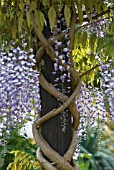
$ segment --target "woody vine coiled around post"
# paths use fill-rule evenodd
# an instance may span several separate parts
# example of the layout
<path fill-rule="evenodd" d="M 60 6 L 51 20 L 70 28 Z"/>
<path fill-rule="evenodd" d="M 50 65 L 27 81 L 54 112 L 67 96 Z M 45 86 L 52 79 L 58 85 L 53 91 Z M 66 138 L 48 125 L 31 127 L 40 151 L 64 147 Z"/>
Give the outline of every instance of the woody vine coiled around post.
<path fill-rule="evenodd" d="M 69 72 L 71 76 L 72 92 L 71 96 L 69 97 L 58 90 L 50 83 L 49 83 L 41 73 L 40 74 L 39 78 L 40 84 L 44 89 L 58 100 L 59 99 L 63 104 L 59 107 L 49 112 L 45 115 L 34 122 L 33 127 L 33 134 L 36 141 L 36 142 L 40 148 L 40 149 L 37 150 L 37 157 L 40 163 L 44 169 L 49 170 L 47 169 L 58 170 L 74 170 L 72 169 L 78 170 L 78 167 L 70 164 L 72 158 L 77 146 L 77 137 L 76 132 L 78 128 L 79 124 L 80 116 L 78 111 L 76 107 L 75 100 L 76 95 L 79 93 L 81 85 L 81 81 L 79 77 L 77 72 L 75 71 L 73 67 L 72 55 L 74 36 L 74 25 L 76 21 L 75 20 L 75 15 L 76 14 L 72 13 L 71 24 L 71 28 L 69 32 L 70 46 L 70 63 L 72 64 L 64 63 L 60 60 L 58 60 L 58 65 L 63 67 L 65 71 Z M 73 118 L 73 122 L 72 127 L 73 135 L 71 143 L 68 150 L 67 151 L 64 155 L 63 157 L 53 150 L 46 141 L 43 137 L 41 131 L 41 126 L 44 122 L 57 115 L 61 113 L 66 107 L 71 113 Z M 45 52 L 49 55 L 52 60 L 52 61 L 56 63 L 56 59 L 57 60 L 53 46 L 55 43 L 55 41 L 53 41 L 53 35 L 50 39 L 46 39 L 43 33 L 39 33 L 34 17 L 34 16 L 31 12 L 31 17 L 33 24 L 35 32 L 40 41 L 41 45 L 36 55 L 36 60 L 39 67 L 40 67 L 40 62 Z M 61 33 L 55 36 L 54 35 L 54 40 L 60 40 L 64 38 L 65 37 L 65 33 Z M 42 152 L 50 161 L 50 162 L 43 157 Z M 41 72 L 41 67 L 40 70 Z"/>

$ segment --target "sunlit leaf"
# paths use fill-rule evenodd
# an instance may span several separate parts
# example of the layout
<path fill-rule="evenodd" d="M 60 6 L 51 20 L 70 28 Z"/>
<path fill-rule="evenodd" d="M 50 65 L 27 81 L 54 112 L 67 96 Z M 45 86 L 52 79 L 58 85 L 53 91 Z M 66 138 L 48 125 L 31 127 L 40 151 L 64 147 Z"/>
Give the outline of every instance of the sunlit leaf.
<path fill-rule="evenodd" d="M 19 5 L 20 10 L 23 11 L 24 9 L 25 3 L 23 2 L 22 1 Z"/>
<path fill-rule="evenodd" d="M 39 32 L 41 33 L 43 29 L 44 25 L 45 17 L 44 19 L 44 15 L 39 9 L 38 11 L 36 10 L 34 15 L 35 17 L 36 23 L 38 27 Z"/>
<path fill-rule="evenodd" d="M 16 163 L 13 163 L 11 167 L 12 170 L 17 170 L 16 165 Z"/>
<path fill-rule="evenodd" d="M 20 151 L 16 154 L 15 158 L 15 162 L 16 162 L 21 158 L 22 152 Z"/>
<path fill-rule="evenodd" d="M 22 160 L 22 164 L 25 165 L 28 161 L 29 163 L 28 159 L 29 161 L 29 155 L 25 155 L 27 156 Z"/>
<path fill-rule="evenodd" d="M 7 168 L 7 170 L 10 170 L 13 163 L 10 163 Z"/>
<path fill-rule="evenodd" d="M 37 1 L 32 1 L 30 5 L 30 11 L 35 11 L 37 7 Z"/>
<path fill-rule="evenodd" d="M 51 6 L 48 12 L 48 16 L 51 30 L 52 30 L 56 22 L 56 12 L 54 7 L 52 6 Z"/>
<path fill-rule="evenodd" d="M 23 164 L 22 166 L 22 170 L 26 170 L 26 164 Z"/>
<path fill-rule="evenodd" d="M 70 23 L 71 14 L 70 11 L 69 7 L 65 5 L 64 11 L 64 15 L 67 27 L 69 27 Z"/>
<path fill-rule="evenodd" d="M 16 170 L 21 170 L 21 166 L 20 162 L 17 162 L 16 165 Z"/>
<path fill-rule="evenodd" d="M 47 5 L 49 8 L 50 4 L 50 0 L 42 0 L 42 4 L 46 7 Z"/>

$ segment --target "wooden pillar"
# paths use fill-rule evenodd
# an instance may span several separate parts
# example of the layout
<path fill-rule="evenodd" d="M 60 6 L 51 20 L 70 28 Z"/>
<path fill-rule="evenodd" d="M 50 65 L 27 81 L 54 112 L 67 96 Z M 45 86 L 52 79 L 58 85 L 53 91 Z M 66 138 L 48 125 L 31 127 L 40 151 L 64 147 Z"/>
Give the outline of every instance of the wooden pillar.
<path fill-rule="evenodd" d="M 64 120 L 61 120 L 62 115 L 60 114 L 53 118 L 45 122 L 42 126 L 42 132 L 43 136 L 53 149 L 59 153 L 61 155 L 63 155 L 67 150 L 68 149 L 71 142 L 72 137 L 71 122 L 71 115 L 69 111 L 67 110 L 65 110 L 65 114 L 67 115 L 66 120 L 67 126 L 66 124 L 66 129 L 63 133 L 62 121 Z M 52 96 L 41 87 L 41 101 L 42 109 L 41 116 L 45 115 L 47 113 L 55 108 L 57 108 L 60 106 L 60 102 Z M 52 75 L 53 70 L 54 72 L 53 63 L 49 56 L 45 54 L 43 58 L 44 62 L 44 65 L 42 69 L 42 72 L 44 76 L 47 80 L 48 82 L 53 84 L 55 83 L 54 81 L 56 77 L 60 77 L 61 76 L 61 72 L 60 71 L 56 74 L 58 75 Z M 70 85 L 68 84 L 70 83 L 66 82 L 63 84 L 64 88 L 68 86 Z M 61 88 L 62 88 L 62 85 L 59 81 L 58 83 L 58 87 Z"/>

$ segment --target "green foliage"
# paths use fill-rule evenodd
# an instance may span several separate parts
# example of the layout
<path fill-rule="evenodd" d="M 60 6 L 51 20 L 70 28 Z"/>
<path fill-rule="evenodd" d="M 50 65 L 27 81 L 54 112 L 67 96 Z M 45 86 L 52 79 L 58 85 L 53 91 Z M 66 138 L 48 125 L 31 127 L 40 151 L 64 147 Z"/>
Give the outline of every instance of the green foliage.
<path fill-rule="evenodd" d="M 78 13 L 80 24 L 82 24 L 83 20 L 83 15 L 82 4 L 80 0 L 79 4 L 77 1 Z"/>
<path fill-rule="evenodd" d="M 90 34 L 88 30 L 79 30 L 78 29 L 79 27 L 77 24 L 77 29 L 78 31 L 75 33 L 74 47 L 73 56 L 74 65 L 75 69 L 79 71 L 80 75 L 81 75 L 86 72 L 86 71 L 91 69 L 95 66 L 97 66 L 97 67 L 91 71 L 85 74 L 82 78 L 83 81 L 88 85 L 90 85 L 100 87 L 100 74 L 101 68 L 96 65 L 98 65 L 99 62 L 97 58 L 96 57 L 97 55 L 101 59 L 102 63 L 107 63 L 108 60 L 113 59 L 114 55 L 114 50 L 113 46 L 114 46 L 113 34 L 112 34 L 108 32 L 107 31 L 106 36 L 102 37 L 97 37 L 96 33 L 94 32 Z"/>
<path fill-rule="evenodd" d="M 98 13 L 100 13 L 108 9 L 108 6 L 101 0 L 100 1 L 100 3 L 96 1 L 90 0 L 92 1 L 86 0 L 71 0 L 67 1 L 63 0 L 52 0 L 54 1 L 46 0 L 39 1 L 31 0 L 33 1 L 28 0 L 22 1 L 11 0 L 6 1 L 2 0 L 0 2 L 0 27 L 1 43 L 3 39 L 4 40 L 10 41 L 12 39 L 16 40 L 22 34 L 26 31 L 31 37 L 32 38 L 33 27 L 31 23 L 30 13 L 32 12 L 35 13 L 36 22 L 37 22 L 39 30 L 42 31 L 44 26 L 45 21 L 44 16 L 49 19 L 51 31 L 56 23 L 57 14 L 58 16 L 59 12 L 61 12 L 60 8 L 64 11 L 64 15 L 66 22 L 68 28 L 70 23 L 71 14 L 73 10 L 78 13 L 77 14 L 77 18 L 79 18 L 78 24 L 80 25 L 83 23 L 84 19 L 85 11 L 87 15 L 87 19 L 92 20 L 91 13 L 94 9 L 95 8 Z M 113 19 L 111 22 L 110 28 L 110 32 L 113 33 L 114 28 Z M 108 16 L 109 14 L 110 17 L 112 15 L 112 11 L 109 11 Z M 85 5 L 85 10 L 84 12 L 83 5 Z M 107 14 L 104 14 L 104 17 L 108 15 Z M 75 7 L 75 6 L 77 6 L 77 11 Z M 18 27 L 18 32 L 17 30 Z"/>
<path fill-rule="evenodd" d="M 83 158 L 84 157 L 80 158 L 80 160 L 79 164 L 80 170 L 88 170 L 90 165 L 90 160 L 87 160 L 85 163 L 83 159 Z M 88 154 L 85 154 L 85 158 L 86 156 Z"/>
<path fill-rule="evenodd" d="M 14 40 L 15 41 L 19 40 L 20 36 L 26 32 L 27 34 L 26 41 L 33 43 L 33 40 L 36 45 L 36 42 L 35 36 L 31 18 L 31 11 L 34 15 L 35 19 L 39 32 L 43 32 L 42 31 L 48 17 L 49 20 L 51 31 L 56 23 L 57 15 L 61 12 L 60 8 L 63 10 L 66 23 L 68 28 L 70 24 L 71 14 L 74 9 L 77 16 L 77 21 L 75 37 L 74 48 L 74 63 L 75 69 L 79 71 L 80 75 L 95 66 L 98 62 L 95 58 L 95 54 L 98 54 L 103 62 L 114 57 L 114 19 L 109 18 L 111 23 L 107 34 L 102 38 L 98 38 L 95 33 L 91 33 L 87 30 L 81 27 L 84 21 L 84 16 L 86 12 L 88 22 L 92 20 L 91 13 L 95 9 L 98 14 L 108 9 L 108 6 L 101 0 L 97 1 L 91 0 L 52 0 L 54 1 L 46 0 L 39 1 L 31 0 L 20 1 L 14 0 L 6 0 L 8 1 L 0 0 L 0 45 L 3 41 L 7 41 L 7 45 L 10 45 L 10 41 Z M 13 167 L 15 169 L 22 165 L 21 169 L 35 168 L 31 166 L 31 161 L 34 161 L 37 165 L 35 158 L 35 154 L 36 146 L 30 144 L 28 140 L 18 135 L 17 131 L 13 129 L 10 138 L 5 137 L 9 143 L 3 147 L 0 148 L 1 154 L 0 160 L 3 161 L 3 157 L 4 159 L 3 170 L 9 165 L 9 169 Z M 92 132 L 91 131 L 86 143 L 83 143 L 81 149 L 84 153 L 82 154 L 84 158 L 80 163 L 80 168 L 85 170 L 89 168 L 93 170 L 102 170 L 102 166 L 103 167 L 107 166 L 108 170 L 113 170 L 114 168 L 113 164 L 114 160 L 111 152 L 105 149 L 101 152 L 96 151 L 97 146 L 96 142 L 97 134 Z M 82 79 L 87 85 L 100 86 L 99 82 L 100 80 L 100 70 L 98 67 L 95 71 L 90 73 L 82 78 Z M 109 10 L 108 14 L 104 14 L 103 17 L 112 16 L 113 11 Z M 85 5 L 85 9 L 83 12 L 83 3 Z M 88 157 L 90 153 L 93 157 Z M 92 138 L 91 134 L 95 135 Z M 5 155 L 3 154 L 5 149 Z M 99 169 L 96 169 L 98 165 Z M 77 9 L 74 7 L 77 6 Z"/>
<path fill-rule="evenodd" d="M 36 170 L 34 169 L 40 170 L 40 167 L 38 161 L 36 159 L 36 150 L 37 148 L 34 141 L 31 139 L 27 139 L 23 137 L 18 134 L 18 130 L 16 129 L 11 129 L 11 133 L 10 138 L 7 136 L 2 137 L 2 141 L 3 139 L 5 140 L 4 143 L 5 145 L 0 147 L 0 151 L 1 155 L 0 156 L 0 160 L 4 162 L 3 166 L 0 169 L 1 170 L 5 170 L 9 165 L 9 169 L 11 169 L 14 167 L 21 167 L 21 170 L 23 170 L 24 166 L 27 168 L 30 167 L 30 168 L 26 170 Z M 6 145 L 5 142 L 5 141 L 7 141 Z"/>
<path fill-rule="evenodd" d="M 10 153 L 14 155 L 14 161 L 9 164 L 7 168 L 7 170 L 18 170 L 16 169 L 21 170 L 39 170 L 41 169 L 39 164 L 38 161 L 37 162 L 33 156 L 31 156 L 31 155 L 19 150 L 15 150 L 17 151 L 11 151 Z"/>
<path fill-rule="evenodd" d="M 49 8 L 50 4 L 50 0 L 42 0 L 42 5 L 43 3 L 44 7 L 48 6 Z"/>
<path fill-rule="evenodd" d="M 49 11 L 48 12 L 48 16 L 50 24 L 50 26 L 51 30 L 52 30 L 56 22 L 56 12 L 54 8 L 55 7 L 50 7 Z M 53 17 L 52 18 L 52 16 L 53 16 Z"/>
<path fill-rule="evenodd" d="M 21 32 L 23 23 L 23 13 L 21 13 L 18 20 L 18 28 L 19 34 Z"/>
<path fill-rule="evenodd" d="M 36 22 L 38 29 L 39 32 L 42 32 L 44 25 L 45 20 L 44 15 L 40 10 L 35 10 L 35 14 L 34 14 Z"/>
<path fill-rule="evenodd" d="M 107 137 L 109 138 L 103 140 L 101 146 L 102 144 L 102 150 L 98 150 L 98 146 L 97 143 L 98 143 L 97 139 L 98 133 L 93 131 L 94 130 L 90 129 L 89 130 L 88 136 L 86 141 L 83 141 L 82 139 L 81 147 L 81 151 L 79 163 L 81 170 L 84 170 L 84 166 L 85 164 L 85 169 L 90 170 L 100 170 L 104 169 L 109 170 L 113 170 L 114 168 L 114 155 L 111 149 L 107 148 L 107 147 L 109 143 L 106 142 L 109 141 L 111 142 L 111 138 Z M 106 135 L 106 132 L 105 133 Z M 113 146 L 114 148 L 114 145 Z"/>
<path fill-rule="evenodd" d="M 35 11 L 37 7 L 37 1 L 32 1 L 30 5 L 30 12 Z"/>
<path fill-rule="evenodd" d="M 64 15 L 66 22 L 68 28 L 70 24 L 71 13 L 70 12 L 70 8 L 69 7 L 65 5 L 64 11 Z"/>

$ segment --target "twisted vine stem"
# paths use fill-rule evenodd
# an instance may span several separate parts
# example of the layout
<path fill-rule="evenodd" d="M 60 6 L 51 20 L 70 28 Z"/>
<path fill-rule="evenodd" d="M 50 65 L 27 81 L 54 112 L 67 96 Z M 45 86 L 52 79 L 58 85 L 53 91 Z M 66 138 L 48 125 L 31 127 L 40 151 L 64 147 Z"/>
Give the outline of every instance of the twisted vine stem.
<path fill-rule="evenodd" d="M 49 84 L 41 72 L 39 78 L 40 84 L 44 89 L 58 100 L 58 99 L 64 104 L 62 105 L 56 109 L 54 109 L 42 117 L 41 117 L 33 123 L 33 134 L 36 142 L 40 148 L 41 149 L 38 149 L 36 154 L 39 161 L 44 170 L 51 170 L 79 170 L 79 168 L 75 165 L 72 166 L 70 163 L 71 163 L 72 158 L 77 146 L 77 137 L 76 132 L 78 128 L 80 120 L 80 116 L 78 111 L 77 110 L 75 102 L 75 98 L 78 93 L 79 93 L 81 85 L 81 81 L 79 76 L 78 74 L 73 67 L 72 58 L 73 42 L 74 28 L 75 20 L 75 16 L 73 12 L 70 26 L 71 24 L 71 29 L 69 33 L 70 39 L 70 55 L 71 65 L 65 64 L 64 64 L 60 61 L 59 60 L 59 65 L 63 66 L 65 70 L 71 74 L 72 83 L 72 87 L 73 91 L 71 96 L 69 97 L 59 91 L 50 83 Z M 41 126 L 44 122 L 57 115 L 58 114 L 60 114 L 62 110 L 68 108 L 71 114 L 72 114 L 73 120 L 72 129 L 73 135 L 71 143 L 67 151 L 64 155 L 63 157 L 53 150 L 43 137 L 41 131 Z M 61 33 L 56 36 L 46 39 L 42 32 L 40 34 L 36 24 L 33 13 L 31 13 L 31 17 L 35 33 L 40 41 L 40 47 L 37 52 L 36 55 L 36 60 L 38 65 L 39 65 L 42 58 L 45 53 L 45 52 L 49 55 L 53 62 L 56 62 L 56 58 L 54 50 L 52 46 L 53 46 L 55 42 L 54 43 L 53 37 L 57 40 L 61 40 L 66 35 L 63 33 Z M 43 157 L 43 153 L 50 161 L 50 162 Z"/>

